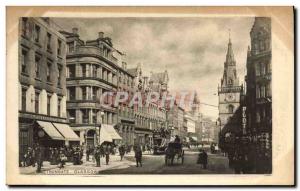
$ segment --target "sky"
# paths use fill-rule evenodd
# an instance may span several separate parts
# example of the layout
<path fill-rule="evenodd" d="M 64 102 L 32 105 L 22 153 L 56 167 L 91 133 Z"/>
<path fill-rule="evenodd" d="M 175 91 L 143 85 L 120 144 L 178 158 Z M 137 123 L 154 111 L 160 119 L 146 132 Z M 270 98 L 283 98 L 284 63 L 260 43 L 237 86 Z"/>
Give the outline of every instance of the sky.
<path fill-rule="evenodd" d="M 217 89 L 223 74 L 224 64 L 228 44 L 229 34 L 233 45 L 233 49 L 237 67 L 237 74 L 241 84 L 243 83 L 246 69 L 246 64 L 247 48 L 250 44 L 250 31 L 254 21 L 254 17 L 184 17 L 126 17 L 118 18 L 114 18 L 58 18 L 52 19 L 63 29 L 71 32 L 73 27 L 77 27 L 81 40 L 92 40 L 98 38 L 98 32 L 103 31 L 105 36 L 112 38 L 112 42 L 114 47 L 122 52 L 126 53 L 126 61 L 129 68 L 136 67 L 138 63 L 141 63 L 143 70 L 143 75 L 149 75 L 150 71 L 159 72 L 168 71 L 169 79 L 169 88 L 170 92 L 190 91 L 197 92 L 200 103 L 200 112 L 214 120 L 218 118 L 218 108 L 205 105 L 206 104 L 218 106 L 218 100 Z"/>

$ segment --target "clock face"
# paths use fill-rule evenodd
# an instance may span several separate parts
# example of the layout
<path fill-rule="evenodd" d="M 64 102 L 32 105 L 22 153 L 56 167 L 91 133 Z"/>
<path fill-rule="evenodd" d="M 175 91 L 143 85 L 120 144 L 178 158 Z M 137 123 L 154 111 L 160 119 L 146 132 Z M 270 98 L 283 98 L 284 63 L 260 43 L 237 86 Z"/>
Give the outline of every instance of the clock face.
<path fill-rule="evenodd" d="M 235 95 L 230 93 L 231 94 L 227 94 L 226 96 L 226 100 L 229 101 L 233 101 L 235 99 Z"/>

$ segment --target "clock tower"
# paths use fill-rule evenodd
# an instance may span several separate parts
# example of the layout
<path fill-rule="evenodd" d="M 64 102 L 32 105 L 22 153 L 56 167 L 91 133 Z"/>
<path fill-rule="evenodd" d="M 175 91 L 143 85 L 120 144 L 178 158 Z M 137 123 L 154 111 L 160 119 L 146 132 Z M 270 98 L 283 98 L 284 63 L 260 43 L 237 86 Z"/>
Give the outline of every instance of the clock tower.
<path fill-rule="evenodd" d="M 235 60 L 230 37 L 229 38 L 228 46 L 227 50 L 226 59 L 224 63 L 224 69 L 223 76 L 221 80 L 221 86 L 218 87 L 219 105 L 218 104 L 219 112 L 219 124 L 221 129 L 224 134 L 232 129 L 238 129 L 240 125 L 239 123 L 238 114 L 242 89 L 242 86 L 240 86 L 239 81 L 237 74 L 236 67 L 236 62 Z M 226 125 L 226 131 L 224 128 Z"/>

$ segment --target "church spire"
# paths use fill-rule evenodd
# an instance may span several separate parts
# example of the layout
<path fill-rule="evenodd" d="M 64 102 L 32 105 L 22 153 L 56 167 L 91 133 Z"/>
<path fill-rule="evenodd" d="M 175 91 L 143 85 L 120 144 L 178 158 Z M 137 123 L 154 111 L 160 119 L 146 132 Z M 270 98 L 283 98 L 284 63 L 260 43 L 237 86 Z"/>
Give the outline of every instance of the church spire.
<path fill-rule="evenodd" d="M 222 87 L 229 86 L 236 86 L 239 84 L 237 76 L 236 67 L 236 62 L 234 56 L 231 39 L 230 32 L 229 30 L 228 49 L 227 47 L 226 59 L 224 63 L 224 70 L 223 77 L 221 80 L 221 85 Z"/>
<path fill-rule="evenodd" d="M 235 61 L 232 47 L 231 39 L 230 34 L 230 29 L 229 32 L 229 39 L 227 52 L 226 57 L 226 65 L 235 65 Z"/>

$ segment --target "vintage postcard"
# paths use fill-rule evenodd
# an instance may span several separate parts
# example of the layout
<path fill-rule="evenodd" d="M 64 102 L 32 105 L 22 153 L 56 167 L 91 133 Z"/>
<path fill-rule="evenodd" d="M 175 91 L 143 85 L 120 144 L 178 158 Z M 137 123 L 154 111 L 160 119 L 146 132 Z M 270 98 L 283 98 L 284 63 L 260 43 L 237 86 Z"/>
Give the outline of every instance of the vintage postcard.
<path fill-rule="evenodd" d="M 294 19 L 293 7 L 7 7 L 7 170 L 7 185 L 201 185 L 294 185 Z"/>

